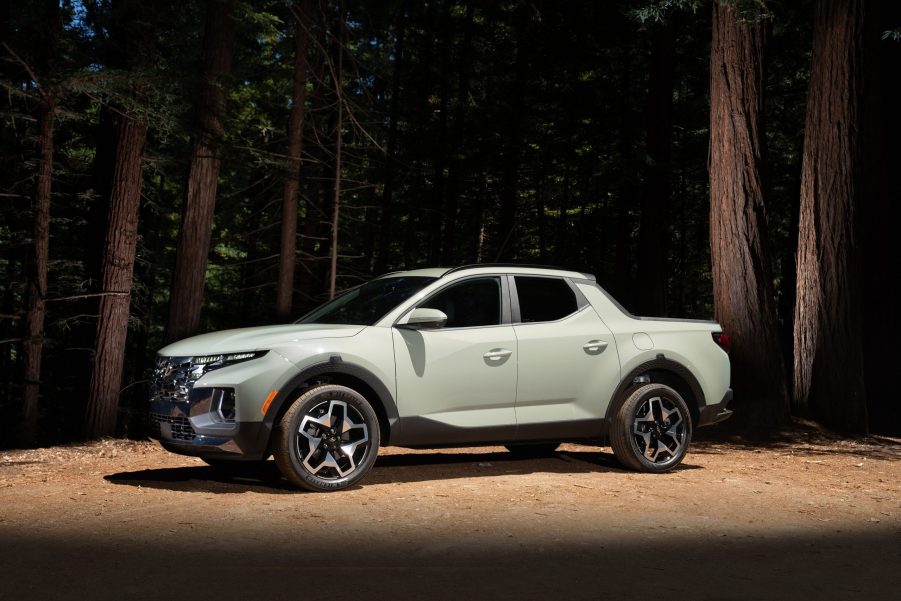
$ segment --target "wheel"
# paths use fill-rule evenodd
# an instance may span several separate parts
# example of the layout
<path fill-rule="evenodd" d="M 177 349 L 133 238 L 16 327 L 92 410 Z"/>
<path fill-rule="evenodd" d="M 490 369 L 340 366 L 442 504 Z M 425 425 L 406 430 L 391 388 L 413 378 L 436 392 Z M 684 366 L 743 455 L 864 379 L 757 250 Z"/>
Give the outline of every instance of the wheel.
<path fill-rule="evenodd" d="M 278 424 L 275 434 L 274 457 L 280 472 L 294 485 L 313 491 L 334 491 L 347 488 L 355 484 L 370 470 L 378 454 L 380 432 L 376 414 L 365 398 L 350 388 L 337 385 L 321 385 L 308 390 L 293 402 Z"/>
<path fill-rule="evenodd" d="M 203 461 L 221 475 L 231 477 L 261 477 L 265 472 L 266 460 L 250 461 L 245 461 L 214 458 L 201 458 Z"/>
<path fill-rule="evenodd" d="M 685 455 L 691 439 L 691 417 L 687 405 L 678 392 L 666 385 L 651 383 L 634 390 L 617 411 L 610 433 L 610 443 L 617 460 L 625 467 L 640 471 L 660 473 L 670 471 L 680 463 Z"/>
<path fill-rule="evenodd" d="M 531 443 L 529 444 L 517 444 L 506 445 L 506 449 L 517 458 L 539 458 L 551 456 L 559 446 L 560 443 Z"/>

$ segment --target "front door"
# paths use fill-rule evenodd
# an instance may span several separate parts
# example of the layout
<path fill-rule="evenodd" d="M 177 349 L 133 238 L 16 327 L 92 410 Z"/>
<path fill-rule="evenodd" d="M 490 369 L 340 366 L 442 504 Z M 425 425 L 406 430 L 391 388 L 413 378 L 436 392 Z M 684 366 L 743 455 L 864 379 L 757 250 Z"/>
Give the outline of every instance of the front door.
<path fill-rule="evenodd" d="M 465 443 L 510 435 L 515 431 L 515 407 L 517 368 L 516 336 L 509 322 L 505 285 L 501 277 L 483 276 L 457 281 L 437 291 L 417 306 L 442 310 L 449 318 L 444 328 L 428 330 L 393 329 L 396 367 L 397 405 L 400 419 L 391 440 L 400 445 Z"/>

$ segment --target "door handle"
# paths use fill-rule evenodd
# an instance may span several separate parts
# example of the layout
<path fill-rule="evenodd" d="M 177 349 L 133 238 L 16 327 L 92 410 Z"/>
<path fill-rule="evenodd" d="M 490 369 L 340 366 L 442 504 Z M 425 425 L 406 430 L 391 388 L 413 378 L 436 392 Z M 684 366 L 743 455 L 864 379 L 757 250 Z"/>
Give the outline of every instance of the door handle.
<path fill-rule="evenodd" d="M 499 361 L 508 357 L 512 354 L 513 350 L 503 349 L 493 349 L 490 351 L 485 353 L 483 356 L 486 360 L 493 361 Z"/>
<path fill-rule="evenodd" d="M 583 349 L 587 354 L 592 355 L 596 355 L 601 353 L 607 348 L 608 344 L 607 342 L 599 340 L 592 340 L 583 345 Z"/>

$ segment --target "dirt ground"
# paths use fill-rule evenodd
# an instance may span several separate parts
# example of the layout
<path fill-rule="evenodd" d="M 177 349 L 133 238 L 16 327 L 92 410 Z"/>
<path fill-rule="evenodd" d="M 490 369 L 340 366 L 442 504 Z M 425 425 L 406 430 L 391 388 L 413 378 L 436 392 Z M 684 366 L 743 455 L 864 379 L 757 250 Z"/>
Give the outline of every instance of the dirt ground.
<path fill-rule="evenodd" d="M 884 438 L 840 439 L 808 427 L 767 445 L 696 441 L 682 467 L 667 475 L 636 474 L 619 469 L 609 450 L 567 444 L 553 459 L 515 460 L 500 447 L 430 451 L 384 448 L 375 467 L 360 487 L 340 493 L 316 494 L 294 491 L 279 477 L 272 461 L 260 478 L 228 478 L 192 458 L 170 455 L 153 442 L 105 441 L 96 444 L 0 453 L 0 599 L 358 599 L 602 599 L 837 599 L 898 600 L 901 594 L 901 440 Z"/>

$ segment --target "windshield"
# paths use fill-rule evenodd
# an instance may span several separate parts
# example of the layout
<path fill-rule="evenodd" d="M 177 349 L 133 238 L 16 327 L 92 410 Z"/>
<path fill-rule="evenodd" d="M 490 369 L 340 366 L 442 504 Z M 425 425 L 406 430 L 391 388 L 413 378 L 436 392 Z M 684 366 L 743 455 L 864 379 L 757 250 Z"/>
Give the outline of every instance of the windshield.
<path fill-rule="evenodd" d="M 299 319 L 296 323 L 305 324 L 339 324 L 372 325 L 400 304 L 437 279 L 430 277 L 387 277 L 373 280 L 352 289 L 316 309 Z"/>

